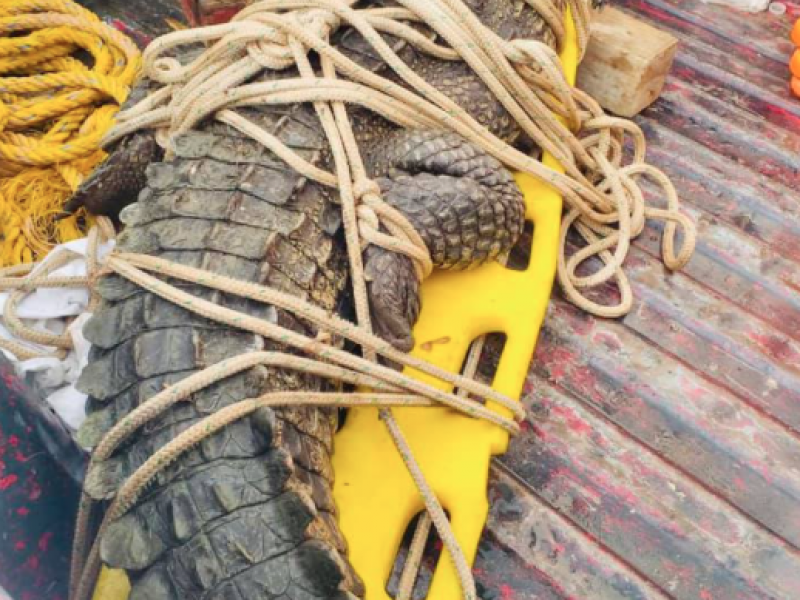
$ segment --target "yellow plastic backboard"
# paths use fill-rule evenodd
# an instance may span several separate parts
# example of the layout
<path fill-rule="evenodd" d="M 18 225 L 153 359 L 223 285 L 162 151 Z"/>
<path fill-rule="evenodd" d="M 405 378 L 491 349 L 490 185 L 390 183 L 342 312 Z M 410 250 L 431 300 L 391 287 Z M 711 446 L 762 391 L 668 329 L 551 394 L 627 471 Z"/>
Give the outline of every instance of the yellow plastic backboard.
<path fill-rule="evenodd" d="M 501 332 L 507 336 L 492 388 L 514 399 L 520 396 L 550 296 L 555 273 L 562 204 L 560 194 L 528 174 L 515 175 L 526 201 L 526 219 L 534 224 L 530 263 L 526 271 L 514 271 L 495 262 L 467 272 L 436 272 L 422 284 L 422 311 L 414 332 L 416 344 L 412 354 L 453 373 L 460 370 L 472 342 L 486 333 Z M 384 425 L 379 421 L 377 408 L 351 408 L 345 425 L 336 437 L 333 464 L 335 476 L 334 493 L 341 529 L 348 542 L 350 562 L 367 587 L 366 600 L 391 600 L 385 589 L 404 533 L 412 519 L 425 507 Z M 495 426 L 440 408 L 400 408 L 392 410 L 427 480 L 451 518 L 452 529 L 471 564 L 488 514 L 487 488 L 490 458 L 506 451 L 509 435 Z M 442 553 L 427 598 L 431 600 L 455 600 L 462 595 L 454 566 Z M 127 600 L 130 588 L 125 572 L 103 567 L 92 600 Z M 574 84 L 578 61 L 577 41 L 573 22 L 568 12 L 566 42 L 560 56 L 569 83 Z M 414 377 L 446 390 L 450 387 L 422 373 L 410 370 Z M 545 153 L 543 164 L 561 171 L 558 162 Z"/>
<path fill-rule="evenodd" d="M 526 218 L 534 224 L 530 264 L 525 271 L 514 271 L 494 262 L 468 272 L 436 272 L 422 284 L 422 313 L 414 330 L 416 345 L 412 354 L 451 372 L 459 372 L 472 342 L 485 333 L 503 332 L 507 337 L 492 387 L 510 397 L 519 399 L 545 313 L 555 273 L 562 204 L 561 197 L 552 189 L 531 176 L 519 173 L 516 178 L 525 196 Z M 425 506 L 384 425 L 379 421 L 377 408 L 351 408 L 345 425 L 337 435 L 333 463 L 335 475 L 334 495 L 339 512 L 339 522 L 348 544 L 351 563 L 366 585 L 366 600 L 390 600 L 385 589 L 404 533 L 410 522 Z M 488 514 L 487 489 L 490 458 L 507 450 L 508 434 L 495 426 L 442 408 L 400 408 L 392 410 L 431 488 L 449 514 L 453 530 L 471 564 Z M 443 555 L 438 564 L 427 598 L 431 600 L 454 600 L 462 596 L 454 564 Z M 574 24 L 567 15 L 568 38 L 560 59 L 570 82 L 574 83 L 578 59 Z M 409 371 L 417 378 L 447 390 L 452 387 L 417 371 Z M 558 163 L 548 155 L 543 157 L 544 164 L 560 170 Z"/>

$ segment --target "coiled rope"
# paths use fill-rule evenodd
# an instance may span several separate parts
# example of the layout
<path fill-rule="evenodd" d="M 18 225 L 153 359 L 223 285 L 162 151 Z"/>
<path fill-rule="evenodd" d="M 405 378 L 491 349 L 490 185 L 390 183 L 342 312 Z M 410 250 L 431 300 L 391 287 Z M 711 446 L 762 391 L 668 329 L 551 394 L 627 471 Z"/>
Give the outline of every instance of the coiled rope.
<path fill-rule="evenodd" d="M 0 216 L 0 266 L 28 263 L 45 255 L 53 245 L 82 237 L 86 234 L 87 215 L 83 214 L 58 220 L 64 201 L 75 191 L 82 181 L 106 155 L 100 148 L 100 142 L 112 125 L 115 114 L 126 98 L 140 67 L 140 54 L 133 42 L 113 28 L 101 22 L 96 15 L 69 0 L 13 0 L 0 3 Z M 74 55 L 81 50 L 91 56 L 93 64 L 88 66 Z"/>
<path fill-rule="evenodd" d="M 312 358 L 279 353 L 254 353 L 235 357 L 182 380 L 141 405 L 107 434 L 94 453 L 87 480 L 89 492 L 99 464 L 106 460 L 123 440 L 177 402 L 190 400 L 193 392 L 256 364 L 273 364 L 375 389 L 371 394 L 277 393 L 238 402 L 202 420 L 157 451 L 116 492 L 85 561 L 93 499 L 85 492 L 81 505 L 73 555 L 71 598 L 86 600 L 99 569 L 98 541 L 110 522 L 130 509 L 156 474 L 205 437 L 264 406 L 378 406 L 383 420 L 428 508 L 411 551 L 417 557 L 431 522 L 437 530 L 459 574 L 464 598 L 477 599 L 469 566 L 441 506 L 423 477 L 391 412 L 391 407 L 444 405 L 515 433 L 523 413 L 518 403 L 469 378 L 452 374 L 398 351 L 372 333 L 361 256 L 364 243 L 374 243 L 411 256 L 420 277 L 430 272 L 430 260 L 420 240 L 403 216 L 381 202 L 378 186 L 367 178 L 344 105 L 361 104 L 404 127 L 451 129 L 511 167 L 541 178 L 562 193 L 567 203 L 558 276 L 568 298 L 594 313 L 612 317 L 630 310 L 631 293 L 621 267 L 632 236 L 639 235 L 647 218 L 665 221 L 663 255 L 668 267 L 679 268 L 690 258 L 694 244 L 694 225 L 678 211 L 675 189 L 664 175 L 645 163 L 642 131 L 628 121 L 604 116 L 598 105 L 565 82 L 555 53 L 543 43 L 526 40 L 505 41 L 482 25 L 460 0 L 398 0 L 399 8 L 354 10 L 352 0 L 265 0 L 243 10 L 232 23 L 170 34 L 155 41 L 145 53 L 145 75 L 165 86 L 121 116 L 107 143 L 144 127 L 158 128 L 158 140 L 169 150 L 174 138 L 211 116 L 257 139 L 305 176 L 339 190 L 356 303 L 358 326 L 281 292 L 144 255 L 113 253 L 103 267 L 174 303 L 209 319 L 281 342 Z M 555 172 L 494 137 L 462 109 L 404 65 L 380 37 L 383 30 L 441 58 L 466 60 L 535 142 L 562 162 L 567 174 Z M 330 143 L 336 173 L 328 173 L 302 159 L 264 130 L 228 109 L 240 106 L 313 102 Z M 314 339 L 192 296 L 151 274 L 188 281 L 283 308 L 317 325 L 322 335 Z M 344 23 L 356 28 L 416 94 L 358 66 L 328 44 L 331 33 Z M 580 290 L 614 279 L 623 291 L 621 303 L 611 308 L 593 303 Z M 445 392 L 378 364 L 377 356 L 420 371 L 449 384 L 457 393 Z M 667 209 L 648 207 L 636 179 L 649 176 L 666 191 Z M 180 45 L 198 42 L 212 43 L 198 59 L 187 65 L 160 55 Z M 526 0 L 551 23 L 558 40 L 563 40 L 563 17 L 548 0 Z M 582 51 L 588 38 L 588 0 L 567 0 L 577 24 Z M 296 65 L 300 78 L 252 84 L 244 83 L 264 69 L 283 69 Z M 568 259 L 564 256 L 566 230 L 573 228 L 588 244 Z M 323 342 L 334 335 L 362 346 L 363 359 Z M 426 22 L 449 47 L 425 39 L 404 22 Z M 603 265 L 589 276 L 578 275 L 578 267 L 595 256 Z M 408 599 L 416 572 L 413 568 L 401 577 L 401 596 Z M 321 57 L 321 76 L 315 73 L 306 55 L 312 49 Z M 626 161 L 623 151 L 626 136 L 632 139 L 634 156 Z M 676 253 L 677 228 L 683 230 L 683 242 Z M 470 354 L 471 372 L 480 353 Z M 493 401 L 505 414 L 484 405 Z"/>

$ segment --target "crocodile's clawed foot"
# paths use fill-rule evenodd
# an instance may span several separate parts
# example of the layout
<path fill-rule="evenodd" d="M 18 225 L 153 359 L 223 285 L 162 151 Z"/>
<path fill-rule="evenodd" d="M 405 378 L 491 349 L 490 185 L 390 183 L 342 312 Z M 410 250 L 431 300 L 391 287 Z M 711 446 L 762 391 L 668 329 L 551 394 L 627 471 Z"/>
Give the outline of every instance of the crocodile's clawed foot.
<path fill-rule="evenodd" d="M 524 205 L 521 194 L 511 174 L 500 162 L 457 135 L 441 131 L 400 131 L 391 134 L 369 149 L 367 155 L 371 174 L 379 185 L 383 200 L 403 214 L 420 235 L 428 250 L 435 268 L 455 270 L 466 269 L 498 258 L 514 246 L 524 226 Z M 414 345 L 412 330 L 420 311 L 419 283 L 410 258 L 371 246 L 365 252 L 365 269 L 374 331 L 400 351 L 409 351 Z"/>

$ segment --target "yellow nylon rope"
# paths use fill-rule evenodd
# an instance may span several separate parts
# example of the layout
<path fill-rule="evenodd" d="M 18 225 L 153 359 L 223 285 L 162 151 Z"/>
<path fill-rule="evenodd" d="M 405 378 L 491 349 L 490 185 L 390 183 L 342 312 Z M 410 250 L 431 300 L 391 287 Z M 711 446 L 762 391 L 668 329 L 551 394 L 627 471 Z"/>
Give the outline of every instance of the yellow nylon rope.
<path fill-rule="evenodd" d="M 62 220 L 57 219 L 67 198 L 75 191 L 85 176 L 107 156 L 100 148 L 100 141 L 112 125 L 120 104 L 126 99 L 140 68 L 140 53 L 132 41 L 71 0 L 7 0 L 0 5 L 0 267 L 31 262 L 44 256 L 53 245 L 82 237 L 90 223 L 88 216 L 82 213 Z M 88 64 L 75 57 L 80 50 L 89 59 Z"/>

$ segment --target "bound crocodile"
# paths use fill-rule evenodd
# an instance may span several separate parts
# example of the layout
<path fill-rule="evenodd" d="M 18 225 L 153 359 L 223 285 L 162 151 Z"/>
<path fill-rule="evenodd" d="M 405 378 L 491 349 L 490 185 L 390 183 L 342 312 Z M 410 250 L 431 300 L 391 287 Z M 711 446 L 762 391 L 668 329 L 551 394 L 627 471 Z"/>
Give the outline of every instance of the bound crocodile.
<path fill-rule="evenodd" d="M 104 563 L 128 571 L 132 584 L 131 600 L 181 598 L 267 599 L 362 598 L 364 589 L 347 558 L 347 545 L 337 525 L 330 458 L 338 413 L 323 408 L 264 409 L 212 436 L 160 474 L 139 503 L 108 529 L 100 544 Z M 121 250 L 156 255 L 172 261 L 281 289 L 332 311 L 349 314 L 347 270 L 338 199 L 330 191 L 299 176 L 270 152 L 227 126 L 209 122 L 178 140 L 174 159 L 164 162 L 150 132 L 139 132 L 122 141 L 107 163 L 81 188 L 74 201 L 100 213 L 119 215 L 126 228 L 117 242 Z M 495 160 L 453 134 L 433 131 L 404 131 L 361 109 L 349 111 L 370 176 L 378 182 L 384 199 L 402 211 L 421 233 L 437 268 L 458 269 L 496 258 L 511 249 L 522 229 L 524 216 L 521 195 L 510 173 Z M 82 440 L 91 446 L 135 407 L 169 385 L 224 358 L 256 350 L 288 351 L 282 345 L 202 319 L 113 275 L 99 281 L 102 304 L 84 330 L 94 349 L 79 386 L 90 396 Z M 105 498 L 152 453 L 196 421 L 231 403 L 277 390 L 330 390 L 334 383 L 280 368 L 256 367 L 195 394 L 146 427 L 114 454 L 85 485 L 92 496 Z M 411 329 L 419 310 L 418 285 L 409 259 L 370 247 L 364 259 L 376 331 L 401 349 L 412 347 Z M 432 58 L 393 38 L 392 45 L 409 66 L 470 111 L 483 125 L 518 147 L 532 149 L 511 118 L 466 65 Z M 325 137 L 310 105 L 240 110 L 313 163 L 330 169 Z M 554 46 L 553 34 L 524 0 L 467 0 L 477 15 L 504 39 L 535 38 Z M 190 293 L 313 336 L 313 326 L 279 309 L 188 284 L 179 284 Z M 392 74 L 355 31 L 342 30 L 334 43 L 354 60 L 386 77 Z M 290 71 L 261 77 L 294 77 Z"/>

